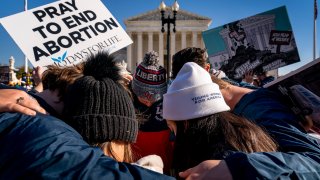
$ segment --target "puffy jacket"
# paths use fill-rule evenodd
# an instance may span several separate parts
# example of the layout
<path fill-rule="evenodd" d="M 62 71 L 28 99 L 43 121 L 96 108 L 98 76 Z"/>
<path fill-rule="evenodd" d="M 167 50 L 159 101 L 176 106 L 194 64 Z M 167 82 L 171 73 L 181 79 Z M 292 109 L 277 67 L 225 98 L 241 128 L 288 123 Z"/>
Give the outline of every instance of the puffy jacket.
<path fill-rule="evenodd" d="M 38 114 L 37 116 L 33 117 L 16 113 L 1 113 L 0 118 L 0 179 L 126 179 L 173 179 L 172 177 L 166 176 L 140 167 L 125 163 L 119 163 L 104 155 L 100 148 L 95 148 L 88 145 L 76 131 L 62 121 L 51 116 Z"/>
<path fill-rule="evenodd" d="M 280 152 L 258 153 L 245 154 L 245 153 L 238 152 L 231 155 L 226 158 L 226 162 L 231 172 L 234 179 L 309 179 L 320 179 L 320 146 L 313 137 L 309 136 L 299 124 L 296 116 L 292 113 L 290 109 L 281 102 L 281 98 L 274 93 L 266 89 L 262 88 L 245 95 L 239 102 L 235 108 L 234 112 L 239 115 L 243 116 L 264 128 L 278 144 Z"/>

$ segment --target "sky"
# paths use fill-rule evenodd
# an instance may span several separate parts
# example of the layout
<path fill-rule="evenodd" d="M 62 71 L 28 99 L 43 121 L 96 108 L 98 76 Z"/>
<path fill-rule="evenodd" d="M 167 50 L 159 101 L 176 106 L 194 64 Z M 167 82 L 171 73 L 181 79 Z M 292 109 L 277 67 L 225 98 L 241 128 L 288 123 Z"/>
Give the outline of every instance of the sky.
<path fill-rule="evenodd" d="M 279 69 L 279 75 L 284 75 L 312 61 L 313 59 L 313 26 L 314 0 L 231 0 L 178 0 L 181 9 L 203 16 L 211 18 L 212 22 L 208 29 L 210 29 L 247 17 L 273 9 L 282 6 L 286 6 L 298 49 L 301 61 L 299 62 Z M 117 20 L 119 21 L 123 28 L 125 28 L 124 21 L 130 17 L 138 15 L 145 12 L 157 9 L 162 0 L 101 0 Z M 24 55 L 4 28 L 0 24 L 0 64 L 8 64 L 11 56 L 15 57 L 15 67 L 24 66 Z M 0 0 L 0 18 L 18 13 L 24 10 L 24 0 Z M 36 8 L 36 7 L 57 1 L 58 0 L 28 0 L 28 9 Z M 174 0 L 166 0 L 164 1 L 167 6 L 171 6 L 174 2 Z M 320 51 L 320 45 L 317 45 L 316 56 L 317 58 Z M 23 34 L 23 27 L 21 27 L 21 31 Z M 32 66 L 29 62 L 29 66 L 32 67 Z"/>

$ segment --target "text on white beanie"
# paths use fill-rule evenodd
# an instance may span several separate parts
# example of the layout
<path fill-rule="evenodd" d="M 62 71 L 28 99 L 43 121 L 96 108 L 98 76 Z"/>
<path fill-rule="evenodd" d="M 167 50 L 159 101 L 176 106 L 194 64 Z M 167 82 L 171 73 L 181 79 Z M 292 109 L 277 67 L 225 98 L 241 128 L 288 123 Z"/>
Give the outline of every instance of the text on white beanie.
<path fill-rule="evenodd" d="M 224 100 L 218 85 L 212 82 L 211 78 L 208 72 L 195 63 L 193 62 L 187 62 L 182 68 L 170 86 L 166 94 L 164 94 L 163 105 L 163 117 L 168 120 L 188 120 L 206 116 L 220 112 L 231 110 Z"/>

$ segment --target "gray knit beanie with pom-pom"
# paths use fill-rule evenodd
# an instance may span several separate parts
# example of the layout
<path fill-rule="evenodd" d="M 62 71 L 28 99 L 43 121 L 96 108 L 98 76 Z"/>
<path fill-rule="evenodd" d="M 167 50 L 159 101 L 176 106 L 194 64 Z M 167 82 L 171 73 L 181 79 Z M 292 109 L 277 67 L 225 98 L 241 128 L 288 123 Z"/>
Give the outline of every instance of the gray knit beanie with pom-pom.
<path fill-rule="evenodd" d="M 132 89 L 136 96 L 139 97 L 146 98 L 151 101 L 157 101 L 161 99 L 162 99 L 164 92 L 165 94 L 167 89 L 166 76 L 166 71 L 162 66 L 158 64 L 159 62 L 159 58 L 158 53 L 154 51 L 149 51 L 151 52 L 146 53 L 143 60 L 138 66 L 134 75 L 132 83 Z"/>

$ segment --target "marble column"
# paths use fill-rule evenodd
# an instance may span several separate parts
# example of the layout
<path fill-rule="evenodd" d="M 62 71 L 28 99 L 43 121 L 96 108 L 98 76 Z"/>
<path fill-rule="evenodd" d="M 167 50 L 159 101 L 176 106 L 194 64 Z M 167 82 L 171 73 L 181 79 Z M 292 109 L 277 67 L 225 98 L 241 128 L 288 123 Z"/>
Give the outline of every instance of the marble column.
<path fill-rule="evenodd" d="M 149 52 L 153 50 L 154 50 L 153 47 L 153 32 L 148 32 L 148 52 Z"/>
<path fill-rule="evenodd" d="M 187 48 L 186 47 L 186 33 L 187 32 L 183 31 L 181 33 L 181 49 Z"/>
<path fill-rule="evenodd" d="M 198 32 L 194 31 L 192 33 L 192 45 L 193 47 L 197 47 L 198 46 L 197 43 L 197 37 L 198 39 L 197 34 L 197 33 Z"/>
<path fill-rule="evenodd" d="M 175 33 L 171 33 L 170 36 L 170 55 L 171 57 L 169 59 L 169 67 L 171 73 L 172 71 L 172 57 L 175 53 L 176 47 L 176 35 Z"/>
<path fill-rule="evenodd" d="M 138 32 L 137 35 L 138 40 L 137 51 L 137 65 L 141 63 L 139 62 L 142 62 L 143 58 L 143 53 L 142 55 L 143 51 L 142 53 L 143 49 L 142 38 L 142 32 Z"/>
<path fill-rule="evenodd" d="M 127 66 L 128 70 L 132 72 L 132 67 L 133 69 L 132 64 L 133 64 L 132 61 L 132 44 L 130 44 L 127 48 Z M 132 34 L 131 32 L 127 32 L 128 36 L 132 39 Z"/>
<path fill-rule="evenodd" d="M 201 49 L 205 48 L 205 44 L 203 38 L 201 38 L 200 44 L 200 48 L 203 48 Z"/>
<path fill-rule="evenodd" d="M 176 34 L 175 33 L 171 33 L 170 36 L 170 52 L 171 56 L 175 54 L 176 44 Z"/>
<path fill-rule="evenodd" d="M 159 52 L 158 50 L 159 56 L 159 60 L 160 58 L 159 63 L 160 65 L 164 66 L 164 46 L 163 33 L 161 32 L 159 32 Z"/>

